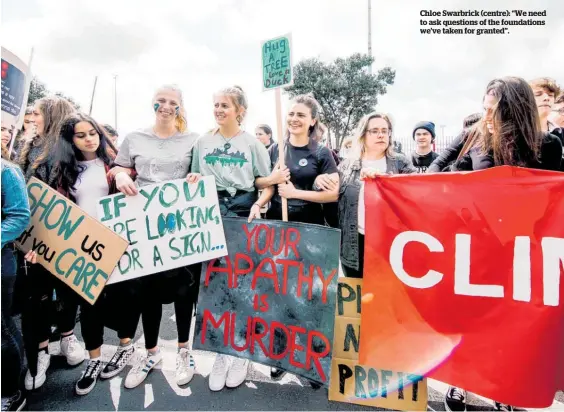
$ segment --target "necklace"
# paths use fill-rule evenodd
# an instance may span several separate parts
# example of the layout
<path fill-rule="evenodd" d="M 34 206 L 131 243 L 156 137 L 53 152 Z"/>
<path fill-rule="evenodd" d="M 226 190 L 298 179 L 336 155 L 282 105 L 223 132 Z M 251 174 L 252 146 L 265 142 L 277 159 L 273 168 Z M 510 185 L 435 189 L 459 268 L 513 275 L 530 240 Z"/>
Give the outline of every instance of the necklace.
<path fill-rule="evenodd" d="M 228 139 L 223 136 L 221 132 L 218 131 L 218 133 L 224 141 L 225 142 L 224 147 L 225 151 L 226 151 L 231 148 L 232 145 L 229 142 L 242 133 L 241 129 L 237 134 Z"/>
<path fill-rule="evenodd" d="M 174 135 L 179 132 L 176 130 L 171 134 L 164 137 L 160 136 L 156 131 L 154 126 L 152 129 L 153 134 L 160 139 L 167 139 L 174 136 Z"/>

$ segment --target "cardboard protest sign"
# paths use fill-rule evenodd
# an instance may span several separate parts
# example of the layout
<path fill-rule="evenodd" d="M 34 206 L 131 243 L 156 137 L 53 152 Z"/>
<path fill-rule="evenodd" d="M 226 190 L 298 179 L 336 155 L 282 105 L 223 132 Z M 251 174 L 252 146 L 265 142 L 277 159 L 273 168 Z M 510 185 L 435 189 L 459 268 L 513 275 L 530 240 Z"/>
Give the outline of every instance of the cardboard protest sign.
<path fill-rule="evenodd" d="M 183 179 L 139 187 L 139 194 L 135 196 L 127 196 L 118 194 L 101 198 L 97 204 L 98 218 L 103 224 L 127 239 L 130 245 L 115 269 L 109 283 L 115 283 L 180 267 L 223 256 L 227 253 L 214 177 L 208 176 L 202 178 L 196 183 L 190 184 Z"/>
<path fill-rule="evenodd" d="M 17 247 L 26 253 L 30 250 L 37 251 L 38 262 L 92 305 L 96 301 L 117 263 L 127 247 L 127 242 L 82 210 L 75 204 L 36 178 L 31 178 L 27 186 L 27 190 L 30 203 L 31 219 L 30 225 L 16 241 Z"/>
<path fill-rule="evenodd" d="M 329 400 L 399 410 L 426 410 L 428 389 L 426 379 L 419 375 L 410 373 L 393 371 L 359 364 L 358 360 L 361 331 L 361 317 L 362 279 L 340 277 L 337 294 L 337 303 L 331 375 L 331 384 L 329 390 Z M 369 323 L 365 329 L 378 328 L 378 325 Z"/>
<path fill-rule="evenodd" d="M 1 72 L 1 97 L 2 125 L 11 129 L 19 128 L 24 115 L 27 102 L 28 80 L 28 68 L 25 63 L 10 51 L 2 47 Z"/>
<path fill-rule="evenodd" d="M 246 220 L 235 218 L 225 218 L 224 223 L 229 255 L 223 258 L 212 260 L 202 268 L 193 348 L 223 353 L 244 358 L 283 369 L 317 382 L 327 385 L 330 377 L 331 356 L 339 256 L 340 234 L 338 230 L 316 225 L 277 221 L 255 221 L 249 225 Z"/>
<path fill-rule="evenodd" d="M 552 405 L 556 391 L 564 386 L 564 306 L 561 301 L 564 293 L 564 173 L 504 166 L 477 172 L 380 177 L 366 182 L 365 205 L 367 211 L 377 211 L 377 218 L 366 217 L 364 292 L 379 297 L 362 303 L 362 324 L 378 325 L 362 331 L 360 348 L 360 363 L 380 365 L 384 368 L 413 371 L 500 402 L 521 407 L 542 408 Z"/>
<path fill-rule="evenodd" d="M 268 90 L 290 85 L 294 82 L 291 55 L 291 34 L 287 35 L 266 41 L 261 44 L 262 56 L 263 89 Z"/>

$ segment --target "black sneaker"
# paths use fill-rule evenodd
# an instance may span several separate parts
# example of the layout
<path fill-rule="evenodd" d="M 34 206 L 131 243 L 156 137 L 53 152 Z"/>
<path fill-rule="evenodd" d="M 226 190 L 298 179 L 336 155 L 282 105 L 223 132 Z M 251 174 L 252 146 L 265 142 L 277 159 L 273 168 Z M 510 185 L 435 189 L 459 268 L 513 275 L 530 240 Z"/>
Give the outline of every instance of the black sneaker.
<path fill-rule="evenodd" d="M 114 354 L 111 359 L 104 368 L 100 375 L 102 379 L 108 379 L 113 377 L 119 374 L 126 366 L 133 355 L 135 350 L 134 344 L 130 344 L 126 346 L 120 346 Z"/>
<path fill-rule="evenodd" d="M 270 376 L 272 380 L 280 380 L 286 373 L 286 371 L 285 370 L 272 367 L 271 366 L 270 372 Z"/>
<path fill-rule="evenodd" d="M 26 398 L 22 392 L 23 391 L 18 391 L 17 394 L 12 397 L 8 398 L 2 398 L 2 411 L 22 411 L 26 404 Z"/>
<path fill-rule="evenodd" d="M 90 360 L 82 376 L 78 381 L 75 388 L 78 395 L 85 395 L 91 392 L 95 385 L 98 377 L 102 370 L 102 361 L 98 360 L 94 361 Z"/>
<path fill-rule="evenodd" d="M 510 405 L 506 404 L 498 403 L 500 402 L 495 402 L 495 410 L 497 411 L 512 412 L 514 411 L 514 407 Z"/>
<path fill-rule="evenodd" d="M 455 412 L 462 412 L 466 411 L 467 392 L 459 387 L 450 386 L 445 396 L 444 403 L 446 411 Z"/>

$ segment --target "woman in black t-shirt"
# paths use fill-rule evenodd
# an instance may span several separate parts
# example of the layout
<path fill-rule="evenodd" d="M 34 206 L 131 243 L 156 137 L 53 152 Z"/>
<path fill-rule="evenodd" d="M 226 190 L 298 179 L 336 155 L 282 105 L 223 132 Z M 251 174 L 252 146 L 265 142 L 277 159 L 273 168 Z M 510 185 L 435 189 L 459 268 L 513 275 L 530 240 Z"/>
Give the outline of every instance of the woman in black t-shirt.
<path fill-rule="evenodd" d="M 274 143 L 269 150 L 273 171 L 267 180 L 262 194 L 251 210 L 250 220 L 260 216 L 260 208 L 271 200 L 271 205 L 266 214 L 267 219 L 282 220 L 282 196 L 288 200 L 288 220 L 314 224 L 324 225 L 324 217 L 321 204 L 334 201 L 334 194 L 327 192 L 319 192 L 312 189 L 317 175 L 337 173 L 337 169 L 333 156 L 328 148 L 317 143 L 315 139 L 319 125 L 319 106 L 316 100 L 310 95 L 303 95 L 295 98 L 292 102 L 287 117 L 287 131 L 284 149 L 285 168 L 279 168 L 279 151 L 278 144 Z"/>

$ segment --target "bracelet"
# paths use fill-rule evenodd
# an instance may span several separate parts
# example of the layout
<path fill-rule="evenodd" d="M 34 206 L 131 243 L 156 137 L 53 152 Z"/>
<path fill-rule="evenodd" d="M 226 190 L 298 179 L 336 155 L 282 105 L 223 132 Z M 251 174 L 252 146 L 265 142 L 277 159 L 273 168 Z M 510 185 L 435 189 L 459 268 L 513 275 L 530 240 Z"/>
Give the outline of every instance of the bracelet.
<path fill-rule="evenodd" d="M 254 203 L 253 206 L 255 206 L 255 205 L 259 207 L 260 210 L 262 207 L 259 203 Z"/>

